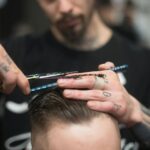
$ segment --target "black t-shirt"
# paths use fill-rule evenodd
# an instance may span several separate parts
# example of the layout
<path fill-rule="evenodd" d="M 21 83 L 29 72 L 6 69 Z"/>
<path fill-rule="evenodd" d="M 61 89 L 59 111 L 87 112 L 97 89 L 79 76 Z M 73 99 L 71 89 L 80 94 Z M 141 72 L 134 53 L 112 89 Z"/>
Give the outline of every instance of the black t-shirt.
<path fill-rule="evenodd" d="M 42 73 L 52 72 L 71 71 L 77 70 L 82 72 L 85 71 L 92 71 L 97 70 L 98 65 L 107 61 L 111 61 L 115 63 L 115 65 L 128 64 L 129 66 L 127 72 L 119 74 L 120 78 L 124 85 L 130 93 L 134 96 L 143 104 L 148 107 L 150 106 L 150 71 L 149 67 L 150 57 L 150 52 L 139 49 L 131 44 L 126 40 L 116 34 L 114 34 L 108 43 L 104 46 L 98 49 L 90 51 L 80 51 L 66 47 L 62 44 L 61 44 L 52 36 L 50 32 L 46 32 L 45 34 L 38 36 L 40 37 L 28 36 L 17 39 L 11 39 L 6 41 L 8 42 L 3 42 L 3 45 L 8 52 L 11 57 L 19 67 L 25 74 Z M 16 89 L 12 94 L 7 96 L 4 106 L 5 110 L 5 115 L 2 121 L 2 129 L 4 141 L 4 149 L 13 150 L 28 149 L 30 141 L 30 130 L 27 103 L 30 97 L 25 97 L 21 92 Z M 121 125 L 122 143 L 122 150 L 141 150 L 145 148 L 139 148 L 139 144 L 134 138 L 128 129 Z"/>

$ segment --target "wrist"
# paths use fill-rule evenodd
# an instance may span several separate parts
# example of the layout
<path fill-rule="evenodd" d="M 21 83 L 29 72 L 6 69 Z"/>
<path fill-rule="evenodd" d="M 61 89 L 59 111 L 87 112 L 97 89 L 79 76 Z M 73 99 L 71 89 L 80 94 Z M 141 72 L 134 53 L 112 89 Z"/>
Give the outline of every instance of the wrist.
<path fill-rule="evenodd" d="M 126 125 L 130 130 L 134 136 L 136 140 L 137 140 L 143 145 L 145 146 L 143 147 L 150 148 L 150 110 L 141 105 L 139 101 L 132 96 L 130 94 L 130 105 L 129 105 L 126 117 L 126 121 L 125 123 Z"/>
<path fill-rule="evenodd" d="M 128 120 L 126 125 L 128 126 L 126 127 L 131 127 L 139 123 L 145 122 L 144 121 L 144 113 L 141 108 L 141 104 L 139 103 L 137 99 L 136 99 L 132 96 L 130 94 L 131 101 L 132 105 L 131 103 L 131 108 L 129 109 L 131 109 L 129 114 L 128 115 L 128 119 L 126 120 Z"/>

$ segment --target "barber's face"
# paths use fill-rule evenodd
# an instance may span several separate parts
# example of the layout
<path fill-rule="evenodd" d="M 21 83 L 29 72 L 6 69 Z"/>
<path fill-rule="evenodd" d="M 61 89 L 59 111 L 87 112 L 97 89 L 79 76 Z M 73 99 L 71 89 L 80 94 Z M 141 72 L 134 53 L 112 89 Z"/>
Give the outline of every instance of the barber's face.
<path fill-rule="evenodd" d="M 42 131 L 40 133 L 40 130 L 34 131 L 33 129 L 32 136 L 32 142 L 33 150 L 120 150 L 120 138 L 118 128 L 116 124 L 111 118 L 96 118 L 91 121 L 92 122 L 87 122 L 80 124 L 65 124 L 61 122 L 57 122 L 52 125 L 48 130 Z"/>
<path fill-rule="evenodd" d="M 49 18 L 51 25 L 51 26 L 59 31 L 59 33 L 67 39 L 72 40 L 80 37 L 84 34 L 89 23 L 93 14 L 95 7 L 95 0 L 38 0 L 42 8 Z"/>

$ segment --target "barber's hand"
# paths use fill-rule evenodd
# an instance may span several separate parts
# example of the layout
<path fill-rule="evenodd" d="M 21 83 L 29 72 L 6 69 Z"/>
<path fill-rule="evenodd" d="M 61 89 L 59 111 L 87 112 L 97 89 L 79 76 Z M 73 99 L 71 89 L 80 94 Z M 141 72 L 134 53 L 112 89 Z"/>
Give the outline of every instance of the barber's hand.
<path fill-rule="evenodd" d="M 96 73 L 104 74 L 104 78 L 96 76 L 84 76 L 80 78 L 74 79 L 59 79 L 58 81 L 58 85 L 63 88 L 65 88 L 64 92 L 63 93 L 66 98 L 73 99 L 82 100 L 86 100 L 87 102 L 88 107 L 95 110 L 104 112 L 109 113 L 116 117 L 119 122 L 124 123 L 128 126 L 131 126 L 141 121 L 142 117 L 140 105 L 138 101 L 127 92 L 120 82 L 117 74 L 109 69 L 114 66 L 112 63 L 108 62 L 108 63 L 100 65 L 99 69 L 103 71 L 91 72 L 89 73 L 93 73 L 98 74 Z"/>
<path fill-rule="evenodd" d="M 23 73 L 21 71 L 15 64 L 6 52 L 4 48 L 0 45 L 0 92 L 8 94 L 11 93 L 16 86 L 17 85 L 22 90 L 24 94 L 29 94 L 30 90 L 29 83 L 27 79 Z"/>

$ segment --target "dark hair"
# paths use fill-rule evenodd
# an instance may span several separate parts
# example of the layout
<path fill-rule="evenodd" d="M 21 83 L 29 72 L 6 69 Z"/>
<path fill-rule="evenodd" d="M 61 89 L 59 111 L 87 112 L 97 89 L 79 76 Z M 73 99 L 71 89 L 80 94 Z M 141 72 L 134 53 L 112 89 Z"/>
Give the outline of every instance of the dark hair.
<path fill-rule="evenodd" d="M 33 126 L 36 127 L 41 128 L 45 127 L 54 121 L 57 120 L 61 121 L 65 123 L 80 123 L 88 121 L 93 118 L 100 115 L 100 112 L 95 111 L 88 108 L 86 104 L 86 101 L 75 100 L 71 100 L 67 99 L 62 96 L 62 92 L 59 90 L 54 90 L 52 91 L 43 93 L 34 98 L 29 104 L 29 112 L 32 128 Z"/>
<path fill-rule="evenodd" d="M 126 5 L 126 7 L 134 8 L 135 6 L 134 2 L 131 0 L 127 0 Z"/>

